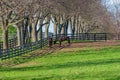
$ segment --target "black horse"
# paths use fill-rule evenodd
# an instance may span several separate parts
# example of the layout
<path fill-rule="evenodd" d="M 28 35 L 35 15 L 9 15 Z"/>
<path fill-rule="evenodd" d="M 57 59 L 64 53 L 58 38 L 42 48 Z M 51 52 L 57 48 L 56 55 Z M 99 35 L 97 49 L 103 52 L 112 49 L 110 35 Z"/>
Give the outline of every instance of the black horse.
<path fill-rule="evenodd" d="M 67 40 L 69 45 L 70 45 L 70 38 L 67 36 L 64 36 L 60 37 L 54 41 L 54 44 L 58 43 L 56 42 L 59 41 L 59 45 L 61 48 L 61 43 L 66 40 Z"/>

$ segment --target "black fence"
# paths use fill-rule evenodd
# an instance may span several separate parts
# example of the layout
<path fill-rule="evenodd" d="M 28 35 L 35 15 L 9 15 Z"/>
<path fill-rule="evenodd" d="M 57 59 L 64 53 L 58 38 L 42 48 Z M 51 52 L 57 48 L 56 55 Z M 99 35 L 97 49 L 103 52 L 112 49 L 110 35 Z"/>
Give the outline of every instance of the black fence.
<path fill-rule="evenodd" d="M 30 52 L 35 50 L 38 49 L 48 46 L 48 39 L 46 38 L 44 39 L 43 39 L 39 41 L 28 44 L 25 44 L 21 46 L 19 46 L 5 50 L 6 49 L 1 49 L 0 54 L 0 59 L 2 60 L 11 58 L 17 56 Z"/>
<path fill-rule="evenodd" d="M 73 34 L 66 34 L 68 35 L 62 34 L 52 35 L 53 38 L 56 39 L 62 36 L 69 36 L 71 40 L 91 40 L 96 41 L 105 40 L 109 39 L 107 38 L 108 34 L 106 33 L 79 33 L 81 34 L 77 34 L 71 35 Z"/>
<path fill-rule="evenodd" d="M 18 39 L 15 39 L 9 42 L 9 44 L 13 44 L 11 45 L 10 45 L 9 49 L 6 50 L 2 48 L 0 48 L 0 60 L 3 60 L 11 58 L 17 56 L 19 56 L 26 53 L 33 51 L 37 49 L 41 49 L 41 48 L 49 46 L 48 45 L 48 38 L 43 38 L 45 39 L 39 40 L 39 41 L 28 44 L 25 44 L 21 46 L 15 46 L 17 45 L 17 41 L 16 40 Z M 114 38 L 111 36 L 115 36 L 113 34 L 101 33 L 79 33 L 81 34 L 77 34 L 71 35 L 73 34 L 67 34 L 66 36 L 69 36 L 70 38 L 70 40 L 92 40 L 96 41 L 103 40 L 108 40 Z M 66 35 L 64 34 L 60 34 L 56 35 L 52 35 L 50 36 L 54 38 L 52 39 L 56 39 L 62 36 L 64 36 Z"/>
<path fill-rule="evenodd" d="M 17 38 L 12 38 L 14 39 L 9 39 L 8 42 L 8 48 L 12 48 L 17 46 Z M 3 47 L 3 42 L 0 42 L 0 48 L 2 51 Z"/>

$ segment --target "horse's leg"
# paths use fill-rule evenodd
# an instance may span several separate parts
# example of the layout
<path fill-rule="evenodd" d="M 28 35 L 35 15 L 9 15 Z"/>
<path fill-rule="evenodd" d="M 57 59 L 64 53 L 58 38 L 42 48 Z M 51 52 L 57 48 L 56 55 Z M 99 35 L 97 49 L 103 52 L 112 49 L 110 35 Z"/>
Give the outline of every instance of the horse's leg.
<path fill-rule="evenodd" d="M 51 47 L 53 44 L 53 38 L 51 41 Z"/>
<path fill-rule="evenodd" d="M 52 39 L 51 42 L 51 49 L 52 47 L 53 43 L 52 45 Z"/>
<path fill-rule="evenodd" d="M 51 49 L 52 43 L 51 45 L 51 40 L 49 40 L 49 46 Z"/>
<path fill-rule="evenodd" d="M 51 43 L 49 41 L 49 48 L 51 48 Z"/>
<path fill-rule="evenodd" d="M 70 44 L 70 38 L 68 36 L 68 40 L 67 38 L 68 41 L 69 46 Z"/>

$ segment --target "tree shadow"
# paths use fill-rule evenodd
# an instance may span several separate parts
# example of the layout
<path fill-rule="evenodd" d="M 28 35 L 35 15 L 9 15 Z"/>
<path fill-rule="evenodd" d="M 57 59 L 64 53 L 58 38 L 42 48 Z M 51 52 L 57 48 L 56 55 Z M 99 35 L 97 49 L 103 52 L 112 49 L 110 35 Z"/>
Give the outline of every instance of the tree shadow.
<path fill-rule="evenodd" d="M 50 55 L 56 51 L 60 50 L 65 47 L 58 48 L 60 47 L 54 47 L 52 48 L 48 48 L 38 51 L 40 52 L 36 51 L 38 52 L 33 52 L 27 55 L 22 55 L 19 57 L 20 56 L 16 57 L 15 57 L 11 60 L 6 60 L 8 61 L 4 60 L 0 63 L 0 67 L 9 67 L 13 66 L 27 62 L 28 62 L 32 59 L 34 58 L 38 58 L 39 56 L 39 58 L 43 57 L 47 55 Z"/>
<path fill-rule="evenodd" d="M 92 61 L 78 62 L 71 62 L 63 63 L 52 65 L 47 66 L 43 65 L 39 66 L 29 67 L 15 68 L 11 68 L 3 69 L 4 68 L 0 69 L 0 71 L 23 71 L 36 70 L 45 70 L 58 69 L 66 68 L 77 67 L 91 66 L 101 65 L 110 64 L 116 63 L 120 63 L 120 59 L 119 58 L 117 59 L 112 59 L 104 60 L 96 61 Z"/>
<path fill-rule="evenodd" d="M 107 78 L 106 80 L 120 80 L 120 76 L 116 76 L 118 77 Z"/>
<path fill-rule="evenodd" d="M 120 76 L 116 75 L 116 76 L 110 74 L 113 74 L 109 71 L 105 71 L 104 73 L 106 74 L 102 76 L 98 76 L 102 74 L 100 73 L 97 74 L 97 75 L 93 73 L 93 74 L 91 77 L 89 73 L 83 73 L 75 74 L 61 75 L 51 75 L 47 76 L 49 75 L 45 76 L 40 76 L 36 78 L 32 78 L 32 80 L 59 80 L 57 79 L 62 80 L 83 80 L 81 79 L 88 80 L 86 79 L 93 80 L 91 79 L 95 80 L 93 79 L 97 80 L 95 79 L 100 80 L 102 79 L 107 80 L 120 80 Z"/>

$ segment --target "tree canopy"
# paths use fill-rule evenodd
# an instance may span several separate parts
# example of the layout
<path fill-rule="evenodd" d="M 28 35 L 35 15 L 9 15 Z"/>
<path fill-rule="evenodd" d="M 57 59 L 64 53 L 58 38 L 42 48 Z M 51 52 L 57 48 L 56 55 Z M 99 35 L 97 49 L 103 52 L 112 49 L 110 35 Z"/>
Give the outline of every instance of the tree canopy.
<path fill-rule="evenodd" d="M 34 42 L 41 39 L 42 37 L 42 27 L 45 26 L 45 37 L 49 37 L 48 36 L 50 21 L 52 21 L 54 25 L 54 35 L 59 34 L 67 34 L 68 27 L 70 27 L 70 30 L 72 34 L 82 33 L 91 32 L 114 32 L 115 30 L 114 28 L 113 30 L 114 22 L 111 17 L 112 17 L 111 13 L 108 11 L 106 6 L 104 5 L 103 4 L 103 0 L 1 0 L 0 3 L 0 28 L 2 29 L 3 35 L 3 43 L 4 48 L 7 48 L 8 34 L 8 29 L 11 25 L 15 25 L 17 26 L 18 44 L 19 45 L 25 44 L 30 42 L 31 38 L 33 43 Z"/>

